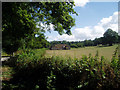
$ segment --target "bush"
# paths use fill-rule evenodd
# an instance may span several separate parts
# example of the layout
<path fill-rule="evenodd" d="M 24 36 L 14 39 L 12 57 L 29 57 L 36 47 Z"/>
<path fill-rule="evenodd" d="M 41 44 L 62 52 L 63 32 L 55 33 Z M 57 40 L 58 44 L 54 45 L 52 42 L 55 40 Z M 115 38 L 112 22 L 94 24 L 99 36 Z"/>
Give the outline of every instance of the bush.
<path fill-rule="evenodd" d="M 44 57 L 44 54 L 39 55 L 39 56 L 34 53 L 37 52 L 32 50 L 28 50 L 21 54 L 20 54 L 16 63 L 15 72 L 16 72 L 11 80 L 11 84 L 9 85 L 17 86 L 13 88 L 16 89 L 29 89 L 27 90 L 36 89 L 55 89 L 59 90 L 64 89 L 85 89 L 89 88 L 96 89 L 107 89 L 120 88 L 120 71 L 118 61 L 118 59 L 115 54 L 110 64 L 106 64 L 105 62 L 105 58 L 102 56 L 99 61 L 99 57 L 98 50 L 95 57 L 93 57 L 90 53 L 89 56 L 90 57 L 84 56 L 80 59 L 76 58 L 73 59 L 69 57 L 70 58 L 58 57 L 59 56 L 48 58 Z"/>

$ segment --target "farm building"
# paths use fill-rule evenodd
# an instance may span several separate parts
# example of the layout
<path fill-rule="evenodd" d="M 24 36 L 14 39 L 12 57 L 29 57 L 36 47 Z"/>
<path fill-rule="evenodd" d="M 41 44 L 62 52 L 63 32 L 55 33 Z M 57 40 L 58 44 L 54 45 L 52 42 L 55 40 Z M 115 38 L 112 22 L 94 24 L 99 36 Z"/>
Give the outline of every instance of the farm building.
<path fill-rule="evenodd" d="M 49 49 L 54 50 L 70 50 L 70 46 L 66 44 L 56 44 L 50 47 L 52 48 Z"/>

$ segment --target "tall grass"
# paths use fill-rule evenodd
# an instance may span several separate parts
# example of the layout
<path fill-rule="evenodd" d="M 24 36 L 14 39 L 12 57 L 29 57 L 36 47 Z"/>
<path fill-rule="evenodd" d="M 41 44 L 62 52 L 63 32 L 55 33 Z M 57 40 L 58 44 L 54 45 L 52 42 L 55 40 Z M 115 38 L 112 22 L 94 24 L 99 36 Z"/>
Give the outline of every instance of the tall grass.
<path fill-rule="evenodd" d="M 74 57 L 79 58 L 79 59 L 82 58 L 82 55 L 86 55 L 88 58 L 90 52 L 94 57 L 96 54 L 97 49 L 99 53 L 99 58 L 101 58 L 101 56 L 104 56 L 105 59 L 106 57 L 109 63 L 112 58 L 112 55 L 114 51 L 117 46 L 118 45 L 113 45 L 115 46 L 103 47 L 99 47 L 95 46 L 82 48 L 79 48 L 75 49 L 77 48 L 73 48 L 70 50 L 46 50 L 46 54 L 45 55 L 46 57 L 57 56 L 70 57 L 74 59 Z"/>
<path fill-rule="evenodd" d="M 90 55 L 88 56 L 83 55 L 81 59 L 77 58 L 70 58 L 72 57 L 66 58 L 58 56 L 54 56 L 50 58 L 48 58 L 44 57 L 44 54 L 40 55 L 36 55 L 35 52 L 37 51 L 28 50 L 23 53 L 21 53 L 18 57 L 17 62 L 16 60 L 16 65 L 14 69 L 16 73 L 14 74 L 12 79 L 11 80 L 10 85 L 13 85 L 12 89 L 20 89 L 18 90 L 24 89 L 31 90 L 31 89 L 35 90 L 38 89 L 42 90 L 49 89 L 59 90 L 66 89 L 68 90 L 73 89 L 85 89 L 89 88 L 96 89 L 107 89 L 120 88 L 120 65 L 119 61 L 120 61 L 117 56 L 117 48 L 114 53 L 113 57 L 110 63 L 106 63 L 106 59 L 102 55 L 100 59 L 98 50 L 93 58 L 92 54 L 88 54 Z M 41 53 L 45 52 L 44 51 L 41 50 Z M 8 86 L 4 86 L 4 88 L 7 87 L 8 89 Z"/>

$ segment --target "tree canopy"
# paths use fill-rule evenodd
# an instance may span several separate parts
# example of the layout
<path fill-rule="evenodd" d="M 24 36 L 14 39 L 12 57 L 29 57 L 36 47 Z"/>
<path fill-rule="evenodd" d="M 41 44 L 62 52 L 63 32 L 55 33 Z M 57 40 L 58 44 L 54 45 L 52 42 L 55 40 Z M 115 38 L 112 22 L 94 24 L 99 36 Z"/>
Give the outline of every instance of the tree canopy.
<path fill-rule="evenodd" d="M 3 41 L 3 48 L 7 53 L 11 53 L 17 50 L 18 50 L 19 47 L 23 46 L 23 42 L 24 42 L 28 43 L 29 39 L 31 41 L 35 35 L 35 34 L 42 33 L 47 29 L 49 32 L 50 30 L 50 24 L 52 24 L 56 32 L 57 30 L 60 35 L 64 33 L 70 35 L 71 33 L 70 29 L 75 25 L 75 21 L 71 16 L 70 14 L 78 14 L 73 10 L 74 2 L 33 2 L 18 2 L 3 2 L 2 5 L 2 21 L 3 27 L 2 25 Z M 44 37 L 41 41 L 42 43 L 44 40 L 44 44 L 46 42 L 45 39 L 46 39 L 44 35 L 45 34 L 42 34 L 38 37 L 41 38 L 40 36 Z M 39 24 L 39 27 L 37 27 L 37 24 L 40 23 L 45 24 L 47 28 L 40 28 L 42 27 L 41 24 Z M 35 41 L 34 39 L 33 41 Z"/>
<path fill-rule="evenodd" d="M 111 29 L 109 29 L 104 33 L 103 37 L 104 36 L 103 40 L 103 44 L 109 44 L 110 46 L 114 43 L 118 42 L 118 33 L 117 33 Z"/>

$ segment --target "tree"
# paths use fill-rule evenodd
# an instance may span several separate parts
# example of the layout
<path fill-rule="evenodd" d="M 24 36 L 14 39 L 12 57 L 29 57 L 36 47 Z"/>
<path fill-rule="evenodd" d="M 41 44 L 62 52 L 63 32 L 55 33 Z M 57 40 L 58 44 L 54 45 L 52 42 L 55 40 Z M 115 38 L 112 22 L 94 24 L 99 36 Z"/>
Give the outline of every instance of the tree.
<path fill-rule="evenodd" d="M 104 35 L 103 40 L 103 44 L 109 44 L 109 46 L 112 46 L 112 44 L 118 42 L 118 33 L 117 33 L 111 29 L 109 29 L 104 33 L 103 37 Z"/>
<path fill-rule="evenodd" d="M 3 48 L 7 53 L 11 53 L 15 51 L 21 46 L 22 46 L 23 39 L 27 39 L 29 36 L 33 36 L 33 30 L 37 29 L 36 28 L 35 22 L 33 18 L 32 18 L 30 14 L 27 14 L 27 9 L 25 10 L 26 9 L 22 9 L 26 7 L 26 4 L 24 3 L 2 3 L 2 12 L 3 10 L 2 14 L 3 18 L 2 16 L 3 31 L 2 29 L 3 42 L 2 45 L 3 43 Z"/>
<path fill-rule="evenodd" d="M 48 48 L 49 47 L 49 43 L 46 39 L 44 34 L 42 33 L 38 33 L 40 34 L 36 34 L 38 35 L 30 38 L 29 39 L 28 37 L 29 41 L 27 39 L 28 43 L 25 44 L 30 48 L 32 49 L 36 48 L 34 49 L 44 48 Z"/>
<path fill-rule="evenodd" d="M 93 46 L 94 44 L 92 40 L 86 40 L 83 42 L 85 46 Z"/>
<path fill-rule="evenodd" d="M 55 32 L 56 31 L 58 31 L 59 34 L 61 34 L 65 33 L 70 35 L 71 33 L 70 29 L 75 25 L 75 21 L 71 16 L 70 14 L 76 14 L 76 13 L 73 8 L 74 4 L 74 2 L 46 2 L 32 3 L 28 2 L 24 3 L 10 2 L 11 3 L 5 2 L 3 2 L 2 5 L 2 15 L 3 19 L 2 23 L 3 25 L 2 29 L 3 37 L 3 49 L 8 53 L 14 53 L 12 52 L 19 50 L 17 49 L 24 45 L 28 45 L 27 43 L 31 44 L 27 41 L 29 41 L 32 43 L 30 40 L 36 36 L 34 35 L 45 31 L 45 29 L 49 30 L 50 32 L 50 24 L 53 24 Z M 46 28 L 42 27 L 40 23 L 38 28 L 35 26 L 39 23 L 38 22 L 43 24 L 46 25 Z M 44 39 L 39 42 L 45 41 L 45 37 Z M 24 44 L 25 43 L 27 44 Z"/>
<path fill-rule="evenodd" d="M 71 44 L 70 47 L 74 48 L 78 48 L 79 47 L 75 44 Z"/>
<path fill-rule="evenodd" d="M 77 42 L 77 46 L 80 47 L 84 47 L 84 43 L 79 42 L 78 44 Z"/>
<path fill-rule="evenodd" d="M 98 38 L 96 38 L 93 40 L 94 44 L 94 46 L 96 46 L 100 44 L 102 44 L 102 37 Z"/>

